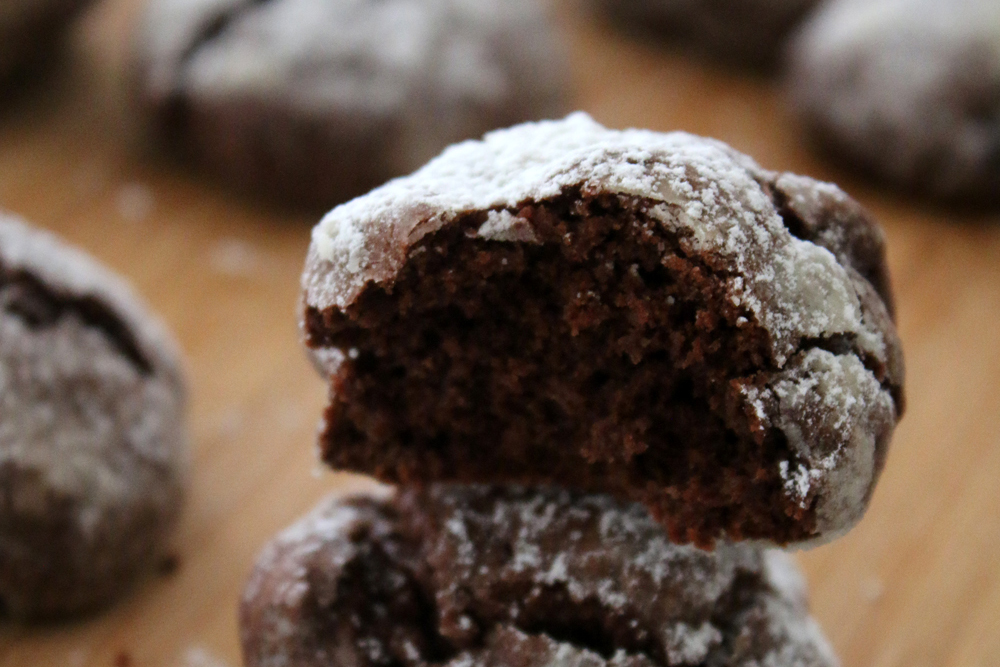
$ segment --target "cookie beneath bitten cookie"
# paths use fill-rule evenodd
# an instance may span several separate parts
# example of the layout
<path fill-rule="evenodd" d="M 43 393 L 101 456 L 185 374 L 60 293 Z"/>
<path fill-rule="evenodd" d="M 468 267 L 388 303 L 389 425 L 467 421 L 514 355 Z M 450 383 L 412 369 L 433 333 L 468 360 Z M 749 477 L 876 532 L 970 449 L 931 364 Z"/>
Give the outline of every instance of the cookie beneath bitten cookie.
<path fill-rule="evenodd" d="M 51 235 L 0 214 L 0 615 L 25 620 L 65 616 L 108 604 L 165 554 L 166 542 L 177 519 L 183 493 L 185 461 L 184 413 L 185 395 L 178 351 L 163 328 L 119 277 Z"/>
<path fill-rule="evenodd" d="M 641 506 L 559 490 L 446 486 L 431 486 L 426 492 L 404 491 L 397 497 L 329 500 L 266 546 L 247 584 L 241 606 L 241 633 L 245 666 L 352 667 L 445 665 L 449 667 L 543 667 L 555 664 L 577 667 L 641 667 L 714 665 L 720 667 L 834 667 L 838 664 L 816 623 L 809 617 L 802 579 L 788 555 L 748 545 L 720 545 L 713 553 L 674 544 Z"/>
<path fill-rule="evenodd" d="M 1000 4 L 993 0 L 837 0 L 826 4 L 804 27 L 791 48 L 787 83 L 790 97 L 821 147 L 853 166 L 860 167 L 889 184 L 922 196 L 962 205 L 1000 205 Z"/>
<path fill-rule="evenodd" d="M 363 472 L 392 483 L 439 481 L 566 486 L 641 501 L 668 527 L 674 540 L 709 545 L 716 539 L 761 539 L 783 544 L 833 539 L 855 525 L 867 507 L 903 406 L 903 366 L 880 230 L 858 204 L 833 185 L 765 169 L 720 142 L 684 134 L 607 130 L 581 113 L 560 121 L 526 124 L 450 148 L 426 167 L 335 209 L 315 228 L 303 278 L 302 321 L 306 343 L 330 384 L 330 402 L 320 440 L 324 459 L 333 467 Z"/>
<path fill-rule="evenodd" d="M 247 0 L 151 0 L 137 40 L 138 94 L 165 143 L 238 188 L 301 206 L 328 208 L 417 168 L 448 144 L 514 123 L 561 114 L 567 84 L 561 44 L 541 0 L 382 0 L 274 0 L 264 3 Z"/>

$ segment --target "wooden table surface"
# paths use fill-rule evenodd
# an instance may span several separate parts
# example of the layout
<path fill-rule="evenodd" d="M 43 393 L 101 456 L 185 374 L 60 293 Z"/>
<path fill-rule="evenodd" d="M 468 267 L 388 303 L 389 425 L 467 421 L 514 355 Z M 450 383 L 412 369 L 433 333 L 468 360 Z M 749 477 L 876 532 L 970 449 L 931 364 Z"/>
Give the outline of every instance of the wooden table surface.
<path fill-rule="evenodd" d="M 126 105 L 127 55 L 136 0 L 103 0 L 76 30 L 67 57 L 47 79 L 21 95 L 0 98 L 0 205 L 78 244 L 128 277 L 171 326 L 187 354 L 191 387 L 192 486 L 186 513 L 174 542 L 181 566 L 173 576 L 150 579 L 108 612 L 79 622 L 36 628 L 0 626 L 0 667 L 235 667 L 240 664 L 235 608 L 244 578 L 263 543 L 331 490 L 364 484 L 362 479 L 321 470 L 314 461 L 314 429 L 324 401 L 324 386 L 307 364 L 297 341 L 294 312 L 301 266 L 315 215 L 282 212 L 235 196 L 176 165 L 157 162 L 142 149 Z M 881 192 L 809 155 L 773 81 L 712 67 L 647 44 L 635 43 L 570 11 L 563 11 L 563 28 L 571 34 L 576 104 L 609 126 L 686 130 L 726 140 L 767 166 L 835 180 L 870 208 L 886 227 L 908 369 L 908 412 L 895 437 L 887 469 L 866 519 L 847 537 L 799 556 L 810 581 L 814 612 L 847 667 L 1000 666 L 1000 227 L 1000 217 L 958 215 Z"/>

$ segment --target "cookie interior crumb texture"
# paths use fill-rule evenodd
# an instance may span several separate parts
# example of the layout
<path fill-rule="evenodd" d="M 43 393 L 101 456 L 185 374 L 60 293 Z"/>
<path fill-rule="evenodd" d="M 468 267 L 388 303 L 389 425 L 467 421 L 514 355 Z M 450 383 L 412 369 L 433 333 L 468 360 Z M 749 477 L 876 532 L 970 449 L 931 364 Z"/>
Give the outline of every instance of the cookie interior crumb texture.
<path fill-rule="evenodd" d="M 184 391 L 178 352 L 166 333 L 122 281 L 88 257 L 47 234 L 0 215 L 0 605 L 6 614 L 22 620 L 62 616 L 104 605 L 127 589 L 140 573 L 156 568 L 180 508 L 185 464 L 183 423 Z"/>
<path fill-rule="evenodd" d="M 1000 4 L 993 0 L 839 0 L 826 3 L 802 29 L 789 53 L 788 93 L 822 148 L 890 184 L 919 195 L 958 204 L 1000 205 Z"/>
<path fill-rule="evenodd" d="M 449 144 L 502 126 L 563 113 L 568 77 L 560 36 L 552 25 L 544 0 L 381 0 L 270 0 L 151 0 L 137 39 L 138 93 L 167 144 L 239 188 L 302 205 L 328 207 L 416 169 Z"/>
<path fill-rule="evenodd" d="M 324 459 L 332 466 L 370 473 L 387 482 L 449 481 L 548 484 L 612 493 L 645 503 L 679 541 L 709 545 L 719 537 L 797 542 L 835 537 L 860 519 L 882 466 L 892 430 L 902 410 L 902 355 L 894 327 L 881 232 L 854 202 L 832 185 L 765 170 L 719 142 L 681 134 L 605 130 L 581 113 L 564 120 L 524 125 L 451 148 L 422 170 L 335 209 L 316 227 L 304 275 L 303 330 L 318 366 L 331 380 L 331 400 L 321 438 Z"/>
<path fill-rule="evenodd" d="M 720 545 L 713 553 L 674 544 L 641 506 L 617 503 L 606 496 L 578 496 L 565 491 L 431 486 L 426 493 L 409 491 L 393 502 L 363 498 L 323 503 L 314 513 L 280 535 L 263 552 L 245 590 L 241 608 L 241 633 L 246 667 L 352 665 L 356 667 L 446 665 L 450 667 L 567 665 L 575 667 L 758 666 L 834 667 L 837 662 L 815 622 L 809 617 L 802 579 L 788 555 L 747 545 Z"/>

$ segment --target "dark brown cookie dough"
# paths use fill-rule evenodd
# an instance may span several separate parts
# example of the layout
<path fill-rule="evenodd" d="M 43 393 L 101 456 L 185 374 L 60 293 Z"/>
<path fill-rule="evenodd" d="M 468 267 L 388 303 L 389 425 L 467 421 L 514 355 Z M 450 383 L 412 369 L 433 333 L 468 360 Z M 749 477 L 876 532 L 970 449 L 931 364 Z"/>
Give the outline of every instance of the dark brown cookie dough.
<path fill-rule="evenodd" d="M 417 168 L 448 144 L 514 123 L 561 114 L 566 83 L 560 42 L 538 0 L 487 2 L 462 0 L 279 0 L 152 0 L 139 39 L 139 93 L 167 142 L 235 186 L 297 204 L 327 208 Z"/>
<path fill-rule="evenodd" d="M 3 81 L 53 47 L 54 43 L 62 34 L 69 21 L 87 4 L 89 0 L 1 0 L 0 5 L 0 81 Z"/>
<path fill-rule="evenodd" d="M 124 591 L 161 554 L 180 507 L 185 457 L 183 427 L 184 392 L 177 351 L 165 332 L 118 277 L 53 237 L 0 214 L 0 615 L 26 620 L 75 614 L 105 604 Z"/>
<path fill-rule="evenodd" d="M 815 622 L 809 617 L 801 578 L 788 555 L 754 546 L 721 544 L 713 553 L 674 544 L 640 505 L 620 504 L 606 496 L 576 495 L 566 491 L 507 488 L 432 486 L 424 493 L 409 491 L 394 499 L 359 498 L 327 501 L 265 548 L 246 587 L 241 608 L 241 632 L 246 666 L 352 667 L 446 665 L 450 667 L 603 667 L 712 666 L 833 667 L 837 663 Z"/>
<path fill-rule="evenodd" d="M 860 168 L 890 185 L 919 195 L 965 206 L 1000 205 L 1000 4 L 993 0 L 839 0 L 827 3 L 802 30 L 790 51 L 789 94 L 821 148 L 855 168 Z"/>
<path fill-rule="evenodd" d="M 665 35 L 707 55 L 742 65 L 771 67 L 777 62 L 791 32 L 819 2 L 819 0 L 590 0 L 607 16 L 624 27 L 650 36 Z"/>
<path fill-rule="evenodd" d="M 902 411 L 902 354 L 895 330 L 881 232 L 856 203 L 833 185 L 766 170 L 719 142 L 683 134 L 607 130 L 580 113 L 562 121 L 527 124 L 451 148 L 420 171 L 335 209 L 315 229 L 305 270 L 302 318 L 306 341 L 332 386 L 321 442 L 324 457 L 331 466 L 370 473 L 390 483 L 426 480 L 568 486 L 642 501 L 677 540 L 709 545 L 715 538 L 772 540 L 781 544 L 833 538 L 849 529 L 863 514 L 881 469 L 894 425 Z"/>

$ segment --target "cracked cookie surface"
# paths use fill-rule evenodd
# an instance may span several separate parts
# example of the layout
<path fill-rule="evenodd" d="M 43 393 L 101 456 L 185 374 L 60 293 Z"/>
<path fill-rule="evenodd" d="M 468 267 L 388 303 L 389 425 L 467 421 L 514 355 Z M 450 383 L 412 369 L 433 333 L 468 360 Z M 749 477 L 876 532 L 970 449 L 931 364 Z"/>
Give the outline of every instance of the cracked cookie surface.
<path fill-rule="evenodd" d="M 333 466 L 365 472 L 389 482 L 448 481 L 553 485 L 607 493 L 645 503 L 677 541 L 710 545 L 715 539 L 765 539 L 784 544 L 830 539 L 848 530 L 862 516 L 883 464 L 891 433 L 902 410 L 902 354 L 895 330 L 881 232 L 856 203 L 834 186 L 765 170 L 721 143 L 689 135 L 607 130 L 580 113 L 564 120 L 524 125 L 452 147 L 422 170 L 335 209 L 315 228 L 303 278 L 303 327 L 307 345 L 332 388 L 321 443 L 324 459 Z"/>
<path fill-rule="evenodd" d="M 178 353 L 167 333 L 122 281 L 88 257 L 51 236 L 0 214 L 0 614 L 29 620 L 74 614 L 107 604 L 161 557 L 180 507 L 185 463 L 183 413 L 185 396 Z"/>
<path fill-rule="evenodd" d="M 893 186 L 919 195 L 965 206 L 1000 205 L 1000 5 L 992 0 L 956 0 L 944 3 L 933 0 L 841 0 L 827 3 L 803 28 L 790 51 L 787 91 L 821 148 Z"/>
<path fill-rule="evenodd" d="M 303 205 L 328 208 L 420 166 L 447 145 L 495 128 L 561 113 L 566 78 L 561 45 L 542 4 L 536 0 L 511 0 L 496 3 L 463 0 L 156 0 L 149 5 L 137 48 L 139 94 L 165 138 L 197 162 L 237 187 Z"/>
<path fill-rule="evenodd" d="M 246 667 L 297 665 L 301 667 L 368 666 L 528 667 L 558 664 L 579 667 L 742 666 L 833 667 L 838 663 L 808 612 L 802 580 L 788 555 L 754 546 L 722 544 L 712 553 L 674 544 L 641 505 L 619 503 L 608 496 L 575 494 L 562 490 L 434 485 L 423 491 L 402 491 L 398 497 L 329 500 L 266 546 L 248 582 L 241 606 L 241 633 Z"/>

